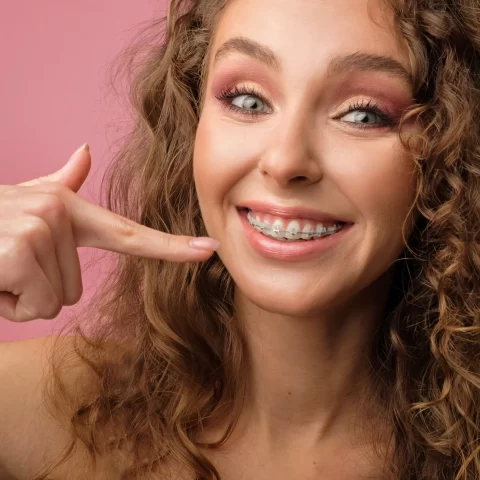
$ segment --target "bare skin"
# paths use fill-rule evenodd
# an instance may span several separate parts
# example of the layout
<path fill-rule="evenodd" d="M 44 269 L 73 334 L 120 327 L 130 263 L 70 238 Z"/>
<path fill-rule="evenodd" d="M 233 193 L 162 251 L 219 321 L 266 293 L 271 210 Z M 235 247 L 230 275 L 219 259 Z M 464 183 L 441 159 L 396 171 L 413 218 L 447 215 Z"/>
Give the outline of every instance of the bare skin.
<path fill-rule="evenodd" d="M 409 73 L 408 57 L 394 35 L 391 19 L 374 0 L 341 0 L 333 3 L 321 0 L 233 0 L 221 15 L 212 49 L 207 81 L 205 102 L 196 138 L 194 161 L 195 179 L 203 216 L 210 236 L 220 241 L 218 252 L 236 283 L 236 303 L 248 338 L 248 387 L 245 408 L 231 440 L 221 450 L 205 452 L 226 480 L 312 479 L 358 480 L 364 478 L 381 478 L 381 462 L 371 454 L 372 430 L 387 439 L 389 430 L 377 405 L 366 400 L 371 392 L 366 354 L 389 292 L 389 269 L 402 250 L 401 227 L 408 214 L 414 191 L 411 160 L 401 149 L 394 125 L 380 124 L 377 114 L 367 113 L 369 127 L 363 129 L 354 125 L 371 102 L 394 116 L 409 105 L 411 92 L 407 77 L 360 63 L 332 73 L 327 67 L 332 59 L 359 53 L 388 57 Z M 0 315 L 12 321 L 27 321 L 37 318 L 54 318 L 64 305 L 76 304 L 81 295 L 81 276 L 76 247 L 85 246 L 174 261 L 205 261 L 215 248 L 191 249 L 188 237 L 174 237 L 140 226 L 85 201 L 76 195 L 90 168 L 90 155 L 82 149 L 68 165 L 51 176 L 16 186 L 0 186 L 0 205 L 3 245 L 10 245 L 1 258 L 17 276 L 0 277 Z M 68 433 L 44 412 L 39 387 L 49 373 L 47 363 L 38 361 L 52 344 L 48 338 L 0 345 L 0 426 L 0 479 L 28 480 L 42 467 L 45 453 L 48 460 L 60 452 Z M 250 250 L 238 230 L 236 206 L 254 197 L 281 205 L 317 208 L 349 219 L 355 227 L 336 249 L 305 262 L 267 259 Z M 234 79 L 228 86 L 255 88 L 266 102 L 255 104 L 267 115 L 256 118 L 224 108 L 215 94 L 227 87 L 227 78 Z M 241 37 L 268 47 L 277 56 L 277 68 L 232 49 L 214 62 L 215 52 L 232 37 Z M 85 478 L 85 452 L 78 452 L 58 476 Z M 119 466 L 106 462 L 95 470 L 88 470 L 88 479 L 118 478 Z M 225 425 L 210 426 L 202 440 L 217 440 Z M 245 97 L 239 94 L 229 102 L 240 106 Z M 186 471 L 179 478 L 190 478 Z M 346 112 L 352 103 L 356 109 Z"/>
<path fill-rule="evenodd" d="M 47 413 L 41 394 L 44 382 L 50 373 L 47 357 L 53 343 L 53 337 L 46 337 L 14 342 L 0 342 L 0 376 L 2 380 L 2 389 L 0 393 L 0 474 L 1 480 L 30 480 L 47 464 L 53 461 L 69 442 L 69 432 Z M 74 480 L 83 480 L 87 478 L 98 480 L 118 478 L 120 473 L 115 464 L 107 459 L 102 459 L 95 469 L 90 463 L 88 453 L 80 446 L 75 455 L 64 464 L 57 472 L 58 478 L 68 478 Z M 76 388 L 77 379 L 71 374 L 71 387 Z"/>
<path fill-rule="evenodd" d="M 190 246 L 191 237 L 170 235 L 146 227 L 91 203 L 76 194 L 88 175 L 91 163 L 90 152 L 85 148 L 75 153 L 67 164 L 55 173 L 17 185 L 0 185 L 0 194 L 0 315 L 10 321 L 23 322 L 41 318 L 48 319 L 55 318 L 64 306 L 78 303 L 82 293 L 82 281 L 77 248 L 85 246 L 134 255 L 180 262 L 207 260 L 219 243 L 212 239 L 202 239 L 208 244 L 196 249 Z M 68 431 L 47 414 L 41 394 L 43 382 L 50 376 L 48 353 L 53 344 L 53 337 L 25 341 L 0 343 L 0 377 L 3 381 L 0 393 L 0 476 L 2 480 L 30 480 L 43 466 L 56 458 L 69 439 Z M 94 469 L 88 463 L 88 454 L 80 449 L 58 472 L 59 478 L 80 479 L 110 479 L 119 477 L 119 466 L 106 460 Z M 79 383 L 85 372 L 71 372 L 72 387 L 82 391 L 85 385 Z"/>
<path fill-rule="evenodd" d="M 371 433 L 383 432 L 386 450 L 389 429 L 377 404 L 364 404 L 370 393 L 367 353 L 376 327 L 381 320 L 389 288 L 389 269 L 403 248 L 401 226 L 408 217 L 414 194 L 413 161 L 402 149 L 394 122 L 388 124 L 367 109 L 374 103 L 381 112 L 397 116 L 411 104 L 410 67 L 407 54 L 394 34 L 392 15 L 376 1 L 262 0 L 233 0 L 220 17 L 212 47 L 204 105 L 197 134 L 194 158 L 195 179 L 202 212 L 209 233 L 221 242 L 218 252 L 235 282 L 239 321 L 245 326 L 249 359 L 247 400 L 236 433 L 222 451 L 209 454 L 216 465 L 221 463 L 228 479 L 253 478 L 312 478 L 326 469 L 332 474 L 324 478 L 359 478 L 368 474 L 377 475 L 380 467 L 372 457 L 359 463 L 359 458 L 370 457 Z M 353 222 L 354 226 L 341 243 L 314 258 L 287 261 L 259 253 L 245 240 L 237 208 L 253 200 L 281 206 L 318 209 Z M 343 68 L 335 69 L 331 63 L 362 55 L 387 57 L 393 69 L 363 61 L 343 63 Z M 261 53 L 251 45 L 264 47 Z"/>

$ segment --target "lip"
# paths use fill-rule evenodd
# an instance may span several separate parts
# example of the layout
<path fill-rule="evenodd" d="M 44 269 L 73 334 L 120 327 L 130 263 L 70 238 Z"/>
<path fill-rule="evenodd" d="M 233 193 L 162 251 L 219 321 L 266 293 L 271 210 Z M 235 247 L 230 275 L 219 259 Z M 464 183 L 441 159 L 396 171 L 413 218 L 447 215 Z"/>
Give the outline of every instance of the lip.
<path fill-rule="evenodd" d="M 339 244 L 351 230 L 353 226 L 352 222 L 345 224 L 341 230 L 334 234 L 314 240 L 291 242 L 284 242 L 265 235 L 259 232 L 249 224 L 247 217 L 247 212 L 246 208 L 236 208 L 248 243 L 252 249 L 264 258 L 274 259 L 284 261 L 302 261 L 314 259 L 319 257 L 319 255 L 333 248 Z"/>
<path fill-rule="evenodd" d="M 313 220 L 319 223 L 336 222 L 351 223 L 341 218 L 335 217 L 332 215 L 318 210 L 305 207 L 283 207 L 262 202 L 254 201 L 237 206 L 237 209 L 247 209 L 268 214 L 282 218 L 291 218 L 307 220 Z"/>

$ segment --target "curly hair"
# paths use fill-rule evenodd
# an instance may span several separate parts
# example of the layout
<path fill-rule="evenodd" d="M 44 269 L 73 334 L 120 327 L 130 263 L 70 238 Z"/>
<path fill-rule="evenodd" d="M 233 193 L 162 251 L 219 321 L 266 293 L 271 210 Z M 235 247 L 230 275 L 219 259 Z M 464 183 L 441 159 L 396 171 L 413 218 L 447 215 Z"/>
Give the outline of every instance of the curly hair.
<path fill-rule="evenodd" d="M 422 127 L 420 149 L 401 136 L 405 147 L 410 149 L 416 167 L 417 191 L 414 207 L 419 214 L 412 234 L 404 240 L 406 247 L 396 267 L 388 308 L 376 336 L 370 359 L 379 401 L 384 405 L 393 428 L 393 454 L 385 468 L 385 478 L 397 480 L 477 480 L 480 476 L 480 127 L 480 9 L 477 0 L 384 0 L 393 13 L 399 37 L 408 50 L 413 73 L 415 106 L 406 116 L 416 115 Z M 113 455 L 125 465 L 124 479 L 156 479 L 171 459 L 189 470 L 199 480 L 221 479 L 218 471 L 203 453 L 206 448 L 214 449 L 225 443 L 234 429 L 244 400 L 244 335 L 235 320 L 232 279 L 215 253 L 207 262 L 184 264 L 118 255 L 116 265 L 91 300 L 83 321 L 72 323 L 70 333 L 75 333 L 76 361 L 90 369 L 93 387 L 81 398 L 70 392 L 65 379 L 75 364 L 58 338 L 52 359 L 53 373 L 43 392 L 53 415 L 64 413 L 71 432 L 71 443 L 57 463 L 49 466 L 34 479 L 45 480 L 71 455 L 79 441 L 89 450 L 93 463 L 101 455 Z M 130 76 L 133 127 L 104 176 L 107 208 L 144 225 L 173 234 L 199 236 L 207 235 L 196 196 L 192 166 L 194 138 L 201 111 L 205 69 L 217 18 L 228 0 L 171 0 L 167 17 L 153 22 L 122 57 L 122 69 Z M 197 441 L 207 422 L 232 419 L 219 442 L 204 444 Z M 89 333 L 80 325 L 89 324 Z"/>

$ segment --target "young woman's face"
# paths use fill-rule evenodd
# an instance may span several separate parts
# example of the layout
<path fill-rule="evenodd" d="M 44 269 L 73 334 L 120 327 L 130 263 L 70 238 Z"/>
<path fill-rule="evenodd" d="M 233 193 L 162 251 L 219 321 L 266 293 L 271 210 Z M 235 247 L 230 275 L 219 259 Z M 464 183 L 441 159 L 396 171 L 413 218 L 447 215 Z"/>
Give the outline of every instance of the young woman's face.
<path fill-rule="evenodd" d="M 377 2 L 364 0 L 232 0 L 222 14 L 216 30 L 208 73 L 204 106 L 197 131 L 194 156 L 194 175 L 202 213 L 209 235 L 221 241 L 219 254 L 241 293 L 265 310 L 294 315 L 308 314 L 341 304 L 382 276 L 403 249 L 401 229 L 414 197 L 413 162 L 402 148 L 398 136 L 398 118 L 412 102 L 408 57 L 394 33 L 392 15 Z M 260 224 L 268 235 L 257 231 L 248 221 L 247 211 Z M 337 234 L 309 240 L 312 231 L 322 234 L 330 230 Z M 296 238 L 303 233 L 305 238 L 286 242 L 271 236 Z"/>

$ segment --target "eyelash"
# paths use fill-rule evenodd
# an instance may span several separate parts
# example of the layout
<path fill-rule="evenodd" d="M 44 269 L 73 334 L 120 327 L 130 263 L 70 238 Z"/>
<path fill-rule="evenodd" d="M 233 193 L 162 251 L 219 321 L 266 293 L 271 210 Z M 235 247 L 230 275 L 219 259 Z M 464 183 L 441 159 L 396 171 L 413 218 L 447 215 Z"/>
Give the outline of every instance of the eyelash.
<path fill-rule="evenodd" d="M 263 103 L 268 104 L 267 100 L 265 99 L 263 95 L 252 87 L 247 88 L 235 86 L 234 88 L 222 90 L 216 98 L 224 104 L 229 110 L 242 115 L 252 116 L 256 116 L 265 115 L 265 112 L 258 112 L 251 110 L 246 110 L 236 106 L 229 101 L 238 96 L 243 95 L 248 95 L 258 97 Z"/>
<path fill-rule="evenodd" d="M 251 87 L 241 87 L 235 86 L 234 88 L 222 90 L 216 98 L 230 111 L 244 116 L 255 117 L 268 114 L 269 113 L 243 109 L 232 104 L 231 100 L 236 97 L 242 95 L 254 96 L 260 99 L 264 104 L 268 105 L 268 102 L 260 92 Z M 377 128 L 396 125 L 397 121 L 393 118 L 382 111 L 374 101 L 369 100 L 367 101 L 358 101 L 348 106 L 347 111 L 336 117 L 336 119 L 358 110 L 376 115 L 381 120 L 379 123 L 371 125 L 367 124 L 361 124 L 350 122 L 353 128 L 365 129 L 368 128 Z"/>

